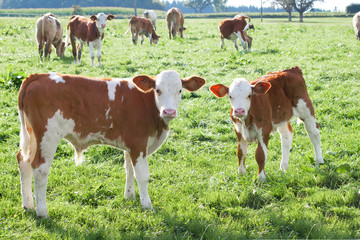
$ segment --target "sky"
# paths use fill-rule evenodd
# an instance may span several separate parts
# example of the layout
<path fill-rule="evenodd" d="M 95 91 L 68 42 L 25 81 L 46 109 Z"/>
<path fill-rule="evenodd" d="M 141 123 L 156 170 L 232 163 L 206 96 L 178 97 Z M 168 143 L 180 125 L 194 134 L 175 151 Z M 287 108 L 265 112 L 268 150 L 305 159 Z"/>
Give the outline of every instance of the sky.
<path fill-rule="evenodd" d="M 325 0 L 322 2 L 317 2 L 314 4 L 314 8 L 318 8 L 332 11 L 336 8 L 341 11 L 345 11 L 345 8 L 349 5 L 353 3 L 360 4 L 360 0 Z M 259 7 L 261 6 L 261 0 L 250 0 L 252 1 L 246 0 L 228 0 L 227 3 L 228 6 L 239 6 L 243 5 L 247 6 L 251 5 Z M 269 7 L 270 5 L 270 0 L 263 0 L 263 7 Z"/>

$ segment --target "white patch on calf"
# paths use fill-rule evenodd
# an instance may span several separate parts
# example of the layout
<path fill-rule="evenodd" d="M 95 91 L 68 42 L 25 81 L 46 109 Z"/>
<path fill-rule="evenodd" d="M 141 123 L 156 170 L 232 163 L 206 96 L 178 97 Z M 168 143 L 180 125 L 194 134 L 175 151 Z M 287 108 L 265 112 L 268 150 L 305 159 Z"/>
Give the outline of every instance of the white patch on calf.
<path fill-rule="evenodd" d="M 265 174 L 263 169 L 258 175 L 258 177 L 260 181 L 260 182 L 264 182 L 266 179 Z"/>
<path fill-rule="evenodd" d="M 58 110 L 53 117 L 48 119 L 46 127 L 46 131 L 43 136 L 40 143 L 41 154 L 44 158 L 46 162 L 49 161 L 51 162 L 55 153 L 57 146 L 63 138 L 74 130 L 75 124 L 74 120 L 70 119 L 65 119 L 62 115 L 61 111 Z"/>
<path fill-rule="evenodd" d="M 164 128 L 160 136 L 158 138 L 157 135 L 158 135 L 156 132 L 156 135 L 148 138 L 147 147 L 147 156 L 148 156 L 155 152 L 162 144 L 166 139 L 168 135 L 169 131 L 170 130 L 166 130 Z"/>
<path fill-rule="evenodd" d="M 121 84 L 120 80 L 114 79 L 110 80 L 112 81 L 106 81 L 108 90 L 108 96 L 110 101 L 114 101 L 115 100 L 115 96 L 116 88 L 117 86 L 121 86 Z"/>
<path fill-rule="evenodd" d="M 57 83 L 65 83 L 65 80 L 60 76 L 55 73 L 51 72 L 49 76 L 49 78 L 53 80 Z"/>

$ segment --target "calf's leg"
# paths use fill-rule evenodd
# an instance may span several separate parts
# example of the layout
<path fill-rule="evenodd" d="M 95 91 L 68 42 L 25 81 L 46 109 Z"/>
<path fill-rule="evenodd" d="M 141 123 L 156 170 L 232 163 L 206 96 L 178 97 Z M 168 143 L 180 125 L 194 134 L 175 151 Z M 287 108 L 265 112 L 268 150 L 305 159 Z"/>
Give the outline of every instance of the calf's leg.
<path fill-rule="evenodd" d="M 293 131 L 291 126 L 289 122 L 278 128 L 278 131 L 280 135 L 281 140 L 282 156 L 280 167 L 281 170 L 286 171 L 289 167 L 289 162 L 288 164 L 292 140 L 293 135 Z"/>
<path fill-rule="evenodd" d="M 140 197 L 141 204 L 144 209 L 152 209 L 152 205 L 148 192 L 147 187 L 150 176 L 148 163 L 147 156 L 143 157 L 139 156 L 136 161 L 136 163 L 134 166 L 134 174 L 138 184 Z"/>
<path fill-rule="evenodd" d="M 34 209 L 34 203 L 32 193 L 32 173 L 33 169 L 32 168 L 30 159 L 24 159 L 23 155 L 22 154 L 20 150 L 17 155 L 18 166 L 20 174 L 21 185 L 22 203 L 22 207 L 25 209 Z"/>
<path fill-rule="evenodd" d="M 124 154 L 124 159 L 125 163 L 124 164 L 126 175 L 125 191 L 124 194 L 125 198 L 129 200 L 130 199 L 135 199 L 134 180 L 134 171 L 130 155 L 129 153 L 125 151 Z"/>

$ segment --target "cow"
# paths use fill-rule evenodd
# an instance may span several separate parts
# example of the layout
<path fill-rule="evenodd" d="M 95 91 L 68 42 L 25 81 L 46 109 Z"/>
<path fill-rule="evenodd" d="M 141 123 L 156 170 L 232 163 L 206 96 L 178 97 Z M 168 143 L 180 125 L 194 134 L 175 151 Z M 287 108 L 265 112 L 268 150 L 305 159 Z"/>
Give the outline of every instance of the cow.
<path fill-rule="evenodd" d="M 156 34 L 152 24 L 148 19 L 140 17 L 134 16 L 132 16 L 129 22 L 129 30 L 131 31 L 133 44 L 136 45 L 139 34 L 141 38 L 141 44 L 143 44 L 144 39 L 144 35 L 150 39 L 150 43 L 152 46 L 152 43 L 157 44 L 158 41 L 160 37 Z"/>
<path fill-rule="evenodd" d="M 97 51 L 98 64 L 101 66 L 101 53 L 102 41 L 104 37 L 104 30 L 106 26 L 106 21 L 111 20 L 115 18 L 113 14 L 106 15 L 103 13 L 98 13 L 96 16 L 92 15 L 89 19 L 85 17 L 77 15 L 73 15 L 70 19 L 67 28 L 67 32 L 66 41 L 68 46 L 70 39 L 72 47 L 72 52 L 74 59 L 75 65 L 77 62 L 77 57 L 79 65 L 80 63 L 81 56 L 84 43 L 88 44 L 91 60 L 91 66 L 94 66 L 94 60 L 95 54 L 94 49 L 98 50 Z M 76 40 L 79 40 L 79 44 L 76 49 Z"/>
<path fill-rule="evenodd" d="M 57 57 L 64 57 L 65 47 L 65 43 L 63 40 L 63 29 L 61 24 L 55 17 L 52 13 L 45 14 L 36 21 L 36 37 L 38 45 L 38 49 L 41 60 L 43 55 L 43 48 L 45 43 L 45 58 L 49 58 L 51 53 L 51 45 L 55 46 Z"/>
<path fill-rule="evenodd" d="M 149 19 L 154 27 L 155 31 L 156 29 L 156 25 L 157 17 L 154 11 L 152 10 L 146 10 L 143 14 L 144 18 L 145 18 Z"/>
<path fill-rule="evenodd" d="M 360 40 L 360 12 L 359 12 L 355 14 L 353 18 L 353 25 L 357 41 L 358 40 Z"/>
<path fill-rule="evenodd" d="M 186 31 L 186 27 L 184 27 L 184 16 L 180 9 L 173 7 L 167 11 L 166 19 L 169 33 L 169 36 L 170 40 L 172 35 L 173 39 L 175 37 L 177 32 L 179 32 L 181 38 L 183 38 L 183 33 L 185 29 Z"/>
<path fill-rule="evenodd" d="M 75 164 L 81 164 L 84 160 L 83 152 L 88 146 L 96 144 L 106 144 L 124 151 L 125 170 L 126 174 L 125 195 L 126 200 L 135 198 L 134 183 L 135 176 L 139 187 L 140 198 L 142 207 L 146 209 L 152 209 L 152 205 L 147 188 L 149 176 L 148 156 L 155 152 L 165 140 L 169 132 L 169 123 L 178 116 L 178 111 L 183 87 L 189 91 L 196 91 L 206 83 L 202 77 L 193 76 L 181 79 L 177 71 L 167 70 L 154 77 L 140 75 L 129 80 L 92 78 L 74 75 L 65 75 L 53 73 L 39 74 L 34 74 L 27 77 L 22 84 L 19 92 L 18 103 L 19 116 L 21 124 L 20 137 L 20 149 L 17 155 L 18 166 L 20 173 L 22 201 L 23 209 L 34 209 L 32 193 L 32 174 L 34 178 L 34 188 L 37 217 L 47 217 L 46 192 L 50 167 L 58 145 L 63 138 L 70 142 L 75 147 Z"/>
<path fill-rule="evenodd" d="M 265 173 L 264 169 L 267 156 L 267 149 L 270 133 L 274 130 L 278 130 L 281 139 L 282 157 L 280 168 L 285 171 L 290 167 L 288 163 L 293 133 L 290 123 L 290 119 L 294 116 L 298 117 L 304 124 L 307 132 L 315 151 L 315 158 L 316 164 L 324 163 L 321 150 L 319 127 L 316 121 L 313 106 L 308 94 L 302 72 L 298 66 L 293 68 L 271 73 L 250 82 L 243 79 L 235 79 L 229 87 L 222 84 L 217 84 L 210 87 L 210 89 L 216 96 L 220 98 L 228 95 L 231 105 L 230 115 L 233 122 L 238 142 L 237 153 L 240 173 L 246 173 L 245 166 L 245 159 L 247 152 L 248 142 L 257 141 L 258 144 L 255 156 L 258 166 L 258 177 L 260 181 L 265 181 Z"/>
<path fill-rule="evenodd" d="M 241 15 L 237 15 L 232 19 L 227 19 L 223 20 L 219 23 L 218 28 L 220 32 L 221 44 L 221 48 L 223 48 L 224 44 L 224 39 L 227 39 L 233 41 L 234 45 L 234 46 L 238 51 L 238 46 L 237 39 L 240 39 L 240 41 L 245 51 L 250 51 L 251 49 L 252 42 L 252 38 L 248 36 L 247 32 L 246 31 L 251 28 L 254 28 L 252 24 L 250 24 L 250 17 Z M 249 19 L 249 22 L 246 21 L 246 18 Z"/>

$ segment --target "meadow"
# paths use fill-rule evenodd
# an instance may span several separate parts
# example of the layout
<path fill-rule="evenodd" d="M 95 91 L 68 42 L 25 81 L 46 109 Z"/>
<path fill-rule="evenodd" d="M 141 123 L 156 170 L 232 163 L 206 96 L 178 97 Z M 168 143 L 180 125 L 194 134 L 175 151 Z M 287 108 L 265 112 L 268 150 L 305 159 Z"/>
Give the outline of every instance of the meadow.
<path fill-rule="evenodd" d="M 256 29 L 248 34 L 253 37 L 252 52 L 237 52 L 230 41 L 225 42 L 226 47 L 221 49 L 217 25 L 220 19 L 185 19 L 184 39 L 169 40 L 165 20 L 158 20 L 157 32 L 161 37 L 158 44 L 150 46 L 149 39 L 135 46 L 131 43 L 131 34 L 123 35 L 128 28 L 128 19 L 116 19 L 108 23 L 102 50 L 102 67 L 91 67 L 88 48 L 84 47 L 81 65 L 74 65 L 69 46 L 65 58 L 57 58 L 54 51 L 49 60 L 40 62 L 35 37 L 35 18 L 0 18 L 0 238 L 5 239 L 189 239 L 298 238 L 306 239 L 333 238 L 351 239 L 360 238 L 360 71 L 358 63 L 360 58 L 360 42 L 356 40 L 351 24 L 352 18 L 304 18 L 305 23 L 289 22 L 284 19 L 252 19 Z M 99 77 L 131 78 L 141 74 L 155 75 L 166 69 L 176 70 L 183 77 L 198 75 L 208 80 L 202 89 L 194 93 L 184 91 L 178 117 L 171 122 L 169 137 L 158 151 L 149 157 L 150 175 L 149 194 L 154 206 L 154 211 L 142 211 L 136 185 L 136 200 L 126 201 L 123 195 L 125 183 L 124 159 L 121 151 L 105 146 L 91 146 L 85 154 L 87 161 L 75 167 L 73 148 L 65 141 L 61 142 L 51 168 L 47 193 L 49 219 L 38 219 L 33 211 L 24 211 L 21 207 L 20 181 L 16 158 L 18 149 L 20 125 L 17 110 L 17 97 L 19 86 L 24 77 L 33 73 L 54 72 Z M 297 65 L 302 69 L 310 97 L 313 103 L 320 129 L 325 165 L 315 166 L 313 148 L 303 126 L 293 121 L 294 134 L 288 172 L 280 172 L 281 148 L 279 134 L 274 132 L 269 142 L 268 158 L 265 168 L 267 181 L 261 184 L 257 178 L 257 164 L 254 157 L 257 144 L 250 144 L 247 157 L 247 175 L 239 174 L 236 152 L 237 142 L 229 114 L 230 104 L 227 99 L 218 99 L 208 90 L 211 85 L 217 83 L 230 84 L 233 78 L 242 77 L 251 80 L 270 72 L 289 68 Z M 69 17 L 61 17 L 60 21 L 65 25 Z"/>

